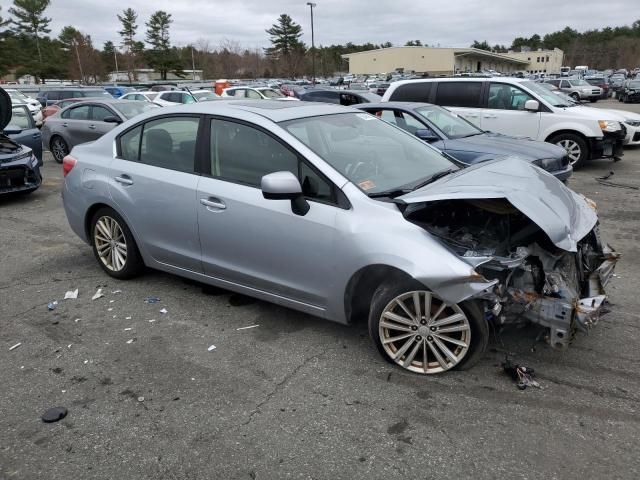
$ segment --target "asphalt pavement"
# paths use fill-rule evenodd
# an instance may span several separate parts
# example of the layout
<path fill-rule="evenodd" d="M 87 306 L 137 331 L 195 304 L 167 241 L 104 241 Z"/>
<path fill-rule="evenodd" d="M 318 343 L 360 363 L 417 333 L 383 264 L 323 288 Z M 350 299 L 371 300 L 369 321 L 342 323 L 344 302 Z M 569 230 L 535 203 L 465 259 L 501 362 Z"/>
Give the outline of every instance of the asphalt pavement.
<path fill-rule="evenodd" d="M 493 338 L 484 359 L 472 370 L 428 377 L 407 373 L 382 360 L 369 340 L 364 322 L 347 328 L 280 307 L 189 282 L 154 270 L 133 281 L 116 281 L 102 272 L 88 247 L 70 231 L 61 203 L 62 167 L 46 156 L 43 188 L 28 196 L 0 200 L 0 479 L 360 479 L 512 478 L 579 479 L 636 479 L 640 477 L 640 245 L 640 191 L 598 184 L 595 178 L 614 170 L 611 181 L 640 187 L 640 149 L 626 149 L 623 161 L 596 160 L 574 174 L 568 185 L 597 202 L 603 236 L 622 256 L 610 287 L 611 311 L 589 335 L 580 335 L 565 353 L 534 341 L 532 328 L 513 329 Z M 535 369 L 541 388 L 520 391 L 499 367 L 507 352 L 518 362 Z M 43 423 L 40 417 L 49 407 L 66 406 L 69 415 L 57 423 Z M 640 112 L 640 106 L 608 101 L 595 104 L 599 108 L 625 108 Z M 78 299 L 63 300 L 66 291 L 79 290 Z M 144 303 L 148 297 L 159 297 L 159 303 Z M 105 296 L 91 300 L 100 287 Z M 46 305 L 58 301 L 53 311 Z"/>

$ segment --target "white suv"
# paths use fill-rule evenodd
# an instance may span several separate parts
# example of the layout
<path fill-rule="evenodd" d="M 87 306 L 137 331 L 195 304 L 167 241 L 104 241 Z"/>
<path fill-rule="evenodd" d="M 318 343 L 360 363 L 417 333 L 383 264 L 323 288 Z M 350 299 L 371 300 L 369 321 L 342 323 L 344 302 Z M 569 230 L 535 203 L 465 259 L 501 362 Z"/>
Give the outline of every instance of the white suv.
<path fill-rule="evenodd" d="M 590 159 L 604 157 L 618 157 L 622 155 L 626 131 L 622 123 L 625 119 L 617 113 L 578 105 L 529 80 L 503 77 L 497 78 L 444 78 L 411 80 L 392 83 L 381 101 L 420 101 L 445 106 L 484 130 L 510 135 L 519 135 L 556 144 L 566 149 L 572 165 L 577 169 Z"/>

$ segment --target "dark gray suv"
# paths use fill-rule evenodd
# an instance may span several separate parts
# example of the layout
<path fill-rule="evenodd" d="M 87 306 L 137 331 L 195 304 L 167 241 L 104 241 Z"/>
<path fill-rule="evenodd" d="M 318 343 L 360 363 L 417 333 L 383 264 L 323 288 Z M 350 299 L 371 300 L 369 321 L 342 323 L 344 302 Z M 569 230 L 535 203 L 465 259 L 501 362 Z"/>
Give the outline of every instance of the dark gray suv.
<path fill-rule="evenodd" d="M 113 98 L 107 91 L 102 88 L 62 88 L 60 89 L 51 89 L 40 91 L 36 98 L 42 105 L 44 107 L 51 105 L 59 101 L 74 98 L 98 98 L 102 97 L 107 98 Z"/>

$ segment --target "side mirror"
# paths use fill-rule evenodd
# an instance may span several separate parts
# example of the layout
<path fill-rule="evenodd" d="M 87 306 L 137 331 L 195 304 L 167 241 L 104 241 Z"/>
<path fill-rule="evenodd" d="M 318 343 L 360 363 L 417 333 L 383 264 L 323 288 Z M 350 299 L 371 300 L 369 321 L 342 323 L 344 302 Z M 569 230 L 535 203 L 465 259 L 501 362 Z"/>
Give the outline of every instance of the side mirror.
<path fill-rule="evenodd" d="M 310 207 L 304 197 L 300 183 L 296 176 L 292 173 L 288 171 L 279 171 L 263 176 L 261 180 L 261 188 L 264 198 L 270 200 L 290 200 L 292 209 L 295 214 L 303 216 L 309 211 Z"/>
<path fill-rule="evenodd" d="M 427 142 L 437 141 L 441 139 L 431 130 L 429 129 L 419 129 L 415 131 L 415 136 Z"/>
<path fill-rule="evenodd" d="M 106 123 L 122 124 L 122 120 L 115 116 L 106 116 L 102 121 Z"/>
<path fill-rule="evenodd" d="M 524 109 L 527 111 L 534 112 L 538 112 L 539 110 L 540 105 L 538 101 L 536 100 L 527 100 L 524 105 Z"/>

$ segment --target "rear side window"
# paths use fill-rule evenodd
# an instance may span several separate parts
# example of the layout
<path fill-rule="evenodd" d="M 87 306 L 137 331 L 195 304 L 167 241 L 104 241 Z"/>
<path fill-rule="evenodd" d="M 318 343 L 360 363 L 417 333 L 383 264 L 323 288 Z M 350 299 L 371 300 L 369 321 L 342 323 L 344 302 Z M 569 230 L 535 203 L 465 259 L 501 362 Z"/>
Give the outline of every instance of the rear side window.
<path fill-rule="evenodd" d="M 389 101 L 401 101 L 420 102 L 429 103 L 433 82 L 414 82 L 402 85 L 393 91 L 390 97 Z"/>
<path fill-rule="evenodd" d="M 144 126 L 140 147 L 139 161 L 146 164 L 168 169 L 191 173 L 195 170 L 194 162 L 199 119 L 190 117 L 175 117 L 173 118 L 165 118 L 148 122 Z"/>
<path fill-rule="evenodd" d="M 70 108 L 64 112 L 61 116 L 66 119 L 79 120 L 89 120 L 90 105 L 81 105 L 81 106 Z"/>
<path fill-rule="evenodd" d="M 139 161 L 140 140 L 141 138 L 142 126 L 139 126 L 131 130 L 130 130 L 120 137 L 120 153 L 119 157 L 126 160 L 135 161 Z"/>
<path fill-rule="evenodd" d="M 481 100 L 482 82 L 440 82 L 437 87 L 436 98 L 436 104 L 444 106 L 452 106 L 473 108 L 477 108 L 481 107 Z"/>

